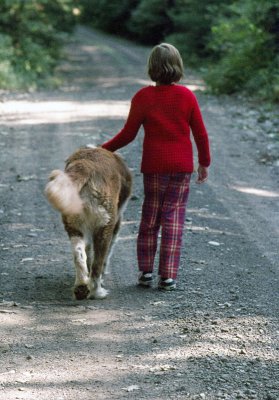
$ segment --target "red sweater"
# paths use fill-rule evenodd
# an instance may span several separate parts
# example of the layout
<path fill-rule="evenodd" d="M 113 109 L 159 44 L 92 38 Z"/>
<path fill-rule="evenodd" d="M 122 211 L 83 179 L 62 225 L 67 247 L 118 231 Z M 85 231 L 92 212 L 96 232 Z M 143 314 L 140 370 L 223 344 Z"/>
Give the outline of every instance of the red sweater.
<path fill-rule="evenodd" d="M 151 86 L 145 87 L 138 91 L 132 99 L 130 111 L 126 122 L 123 128 L 117 135 L 101 146 L 107 150 L 114 151 L 125 146 L 135 138 L 141 125 L 143 125 L 145 134 L 144 136 L 141 172 L 146 173 L 158 173 L 193 172 L 193 151 L 190 136 L 191 130 L 197 147 L 200 166 L 208 167 L 210 164 L 210 154 L 208 136 L 203 121 L 199 106 L 195 96 L 190 90 L 183 85 L 171 85 Z"/>

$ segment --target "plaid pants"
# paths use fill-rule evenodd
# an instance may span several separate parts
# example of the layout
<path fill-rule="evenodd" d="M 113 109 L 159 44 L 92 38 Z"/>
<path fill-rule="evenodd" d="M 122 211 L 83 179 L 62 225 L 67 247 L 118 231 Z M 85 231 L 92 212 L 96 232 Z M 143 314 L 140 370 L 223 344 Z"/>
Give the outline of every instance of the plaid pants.
<path fill-rule="evenodd" d="M 176 279 L 178 271 L 179 265 L 186 206 L 188 198 L 191 173 L 175 173 L 171 174 L 144 174 L 144 192 L 145 196 L 142 208 L 142 215 L 137 242 L 137 253 L 139 270 L 145 272 L 153 272 L 154 260 L 157 248 L 158 234 L 161 226 L 161 238 L 160 257 L 158 273 L 162 278 L 169 278 Z"/>

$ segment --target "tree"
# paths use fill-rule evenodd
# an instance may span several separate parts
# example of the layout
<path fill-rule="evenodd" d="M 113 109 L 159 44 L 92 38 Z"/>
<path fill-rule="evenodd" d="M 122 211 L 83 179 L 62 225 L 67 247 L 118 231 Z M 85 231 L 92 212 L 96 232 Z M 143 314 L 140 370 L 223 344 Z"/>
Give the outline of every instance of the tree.
<path fill-rule="evenodd" d="M 214 6 L 222 7 L 219 0 L 199 0 L 198 2 L 194 0 L 176 0 L 173 8 L 169 10 L 168 14 L 172 22 L 173 28 L 173 33 L 165 39 L 177 46 L 180 50 L 184 59 L 187 60 L 188 64 L 196 65 L 200 64 L 201 60 L 210 57 L 210 52 L 208 48 L 208 43 L 210 38 L 212 22 L 215 16 L 215 11 Z"/>
<path fill-rule="evenodd" d="M 126 23 L 130 16 L 131 12 L 136 6 L 140 0 L 80 0 L 83 7 L 82 21 L 91 24 L 96 27 L 104 31 L 123 35 L 127 34 L 127 30 Z"/>
<path fill-rule="evenodd" d="M 147 44 L 155 44 L 163 40 L 172 30 L 172 22 L 167 12 L 171 9 L 173 3 L 172 1 L 164 0 L 141 0 L 137 7 L 132 11 L 131 17 L 127 25 L 130 32 L 131 32 L 135 39 Z"/>

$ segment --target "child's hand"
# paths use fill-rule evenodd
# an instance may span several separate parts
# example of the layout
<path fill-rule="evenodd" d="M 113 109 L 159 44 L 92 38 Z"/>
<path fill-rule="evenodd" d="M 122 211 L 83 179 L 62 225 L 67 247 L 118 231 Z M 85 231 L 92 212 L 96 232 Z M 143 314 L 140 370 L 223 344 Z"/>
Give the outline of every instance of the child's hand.
<path fill-rule="evenodd" d="M 198 184 L 204 183 L 208 178 L 208 168 L 206 167 L 202 167 L 204 166 L 199 165 L 197 173 L 198 173 L 198 176 L 196 182 Z"/>

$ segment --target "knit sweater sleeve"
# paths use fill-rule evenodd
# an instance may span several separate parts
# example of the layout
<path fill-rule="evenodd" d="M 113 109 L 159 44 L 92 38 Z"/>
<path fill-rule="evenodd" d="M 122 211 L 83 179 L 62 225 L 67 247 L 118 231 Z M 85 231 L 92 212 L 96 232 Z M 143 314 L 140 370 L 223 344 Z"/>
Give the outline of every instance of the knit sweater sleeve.
<path fill-rule="evenodd" d="M 197 147 L 199 164 L 205 167 L 209 166 L 211 161 L 209 141 L 207 131 L 203 119 L 198 102 L 195 96 L 193 94 L 193 106 L 190 121 L 190 125 L 195 142 Z"/>
<path fill-rule="evenodd" d="M 135 139 L 136 136 L 140 127 L 143 122 L 144 116 L 143 108 L 143 104 L 140 100 L 139 96 L 136 94 L 133 98 L 131 102 L 130 110 L 125 124 L 122 130 L 119 132 L 111 139 L 102 145 L 102 147 L 108 150 L 113 152 L 125 146 Z"/>

